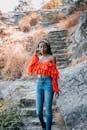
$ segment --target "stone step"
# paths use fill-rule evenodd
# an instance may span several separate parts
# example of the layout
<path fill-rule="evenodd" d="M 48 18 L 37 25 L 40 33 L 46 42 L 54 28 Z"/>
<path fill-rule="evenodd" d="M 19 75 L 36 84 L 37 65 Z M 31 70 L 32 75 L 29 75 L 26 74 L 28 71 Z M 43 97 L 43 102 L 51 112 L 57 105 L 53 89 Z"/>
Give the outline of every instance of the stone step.
<path fill-rule="evenodd" d="M 39 126 L 40 124 L 40 122 L 38 118 L 34 119 L 30 119 L 30 124 Z M 53 121 L 52 124 L 55 125 L 56 125 L 56 122 L 54 118 L 53 117 Z"/>
<path fill-rule="evenodd" d="M 60 59 L 56 60 L 56 62 L 61 63 L 69 63 L 72 62 L 68 59 L 69 60 L 58 60 Z"/>
<path fill-rule="evenodd" d="M 69 56 L 67 56 L 67 53 L 54 53 L 54 55 L 58 60 L 58 58 L 61 59 L 69 59 Z"/>
<path fill-rule="evenodd" d="M 61 65 L 66 66 L 69 64 L 69 61 L 56 61 L 56 62 L 58 66 L 63 66 Z"/>
<path fill-rule="evenodd" d="M 48 36 L 49 42 L 52 42 L 50 43 L 54 42 L 58 42 L 63 41 L 61 42 L 66 42 L 67 40 L 66 36 L 60 37 L 62 36 L 56 35 L 50 35 L 52 36 Z"/>
<path fill-rule="evenodd" d="M 51 48 L 52 47 L 55 46 L 62 47 L 65 46 L 63 47 L 67 46 L 68 47 L 67 43 L 62 41 L 61 42 L 60 44 L 57 40 L 57 42 L 54 42 L 50 43 Z"/>
<path fill-rule="evenodd" d="M 24 116 L 28 117 L 33 116 L 31 117 L 36 117 L 36 107 L 28 107 L 26 108 L 20 108 L 21 115 Z M 53 112 L 56 111 L 56 107 L 54 105 L 52 108 Z M 45 106 L 43 110 L 44 116 L 45 114 Z"/>
<path fill-rule="evenodd" d="M 66 45 L 61 46 L 63 45 L 57 46 L 59 45 L 55 45 L 53 46 L 52 44 L 51 48 L 52 52 L 55 52 L 55 50 L 58 54 L 59 50 L 61 50 L 66 49 L 67 52 L 67 47 Z"/>
<path fill-rule="evenodd" d="M 36 128 L 40 127 L 41 129 L 41 125 L 39 119 L 37 117 L 35 118 L 30 117 L 25 119 L 24 117 L 24 121 L 23 121 L 25 125 L 25 128 L 33 128 L 38 127 Z M 57 130 L 59 129 L 60 130 L 67 130 L 65 128 L 65 124 L 62 124 L 60 125 L 55 117 L 53 116 L 52 127 L 52 129 L 55 130 L 53 128 L 55 128 L 53 126 L 55 126 L 56 129 L 57 127 Z M 44 118 L 44 119 L 46 123 L 46 118 Z"/>
<path fill-rule="evenodd" d="M 60 63 L 62 63 L 60 62 L 64 63 L 62 62 L 71 63 L 71 60 L 68 58 L 58 58 L 57 56 L 56 61 Z"/>
<path fill-rule="evenodd" d="M 64 65 L 68 65 L 69 61 L 64 61 L 60 60 L 62 61 L 56 60 L 56 62 L 59 66 Z"/>
<path fill-rule="evenodd" d="M 67 53 L 67 49 L 63 48 L 64 49 L 59 49 L 59 50 L 55 47 L 54 53 L 59 53 L 63 54 Z M 53 49 L 53 48 L 52 47 L 52 49 Z"/>
<path fill-rule="evenodd" d="M 28 99 L 24 98 L 20 100 L 19 107 L 24 107 L 22 108 L 27 107 L 32 107 L 36 105 L 36 103 L 35 99 Z"/>
<path fill-rule="evenodd" d="M 55 55 L 56 59 L 56 60 L 65 61 L 71 61 L 71 59 L 65 55 Z"/>
<path fill-rule="evenodd" d="M 56 49 L 57 50 L 52 50 L 52 54 L 55 56 L 59 56 L 58 55 L 63 57 L 64 56 L 69 57 L 70 55 L 66 52 L 68 51 L 64 52 L 61 52 L 60 50 L 60 52 Z"/>
<path fill-rule="evenodd" d="M 63 69 L 68 67 L 68 64 L 62 64 L 56 63 L 59 69 Z"/>
<path fill-rule="evenodd" d="M 19 107 L 22 108 L 29 108 L 30 107 L 31 108 L 36 106 L 36 99 L 32 98 L 33 99 L 23 98 L 21 100 L 20 98 Z M 54 99 L 52 104 L 55 105 L 55 102 Z M 35 92 L 36 94 L 36 91 L 32 91 L 34 92 L 30 92 L 34 94 Z M 36 79 L 35 78 L 35 80 L 36 80 Z"/>
<path fill-rule="evenodd" d="M 55 38 L 55 37 L 60 39 L 64 38 L 65 40 L 67 37 L 67 35 L 63 33 L 62 34 L 56 33 L 55 32 L 53 33 L 48 34 L 48 38 Z"/>
<path fill-rule="evenodd" d="M 61 65 L 65 65 L 67 67 L 66 65 L 68 65 L 72 62 L 69 60 L 65 60 L 67 61 L 61 60 L 62 61 L 56 60 L 57 64 L 61 66 Z"/>
<path fill-rule="evenodd" d="M 48 36 L 48 39 L 50 43 L 55 42 L 66 42 L 67 43 L 66 40 L 67 42 L 67 38 L 65 36 L 63 37 L 59 37 L 59 35 L 50 35 L 52 36 Z"/>
<path fill-rule="evenodd" d="M 25 126 L 40 126 L 40 122 L 38 117 L 32 118 L 34 117 L 30 117 L 25 119 L 24 117 L 23 121 Z M 57 121 L 55 117 L 53 117 L 52 125 L 56 125 L 57 123 Z M 44 117 L 44 121 L 46 122 L 46 117 Z"/>
<path fill-rule="evenodd" d="M 48 38 L 50 43 L 55 42 L 61 42 L 59 41 L 66 42 L 67 41 L 66 37 L 61 37 L 54 35 L 56 36 L 53 35 Z"/>
<path fill-rule="evenodd" d="M 67 55 L 66 54 L 68 53 L 54 53 L 54 56 L 62 58 L 65 57 L 66 59 Z"/>
<path fill-rule="evenodd" d="M 60 54 L 55 54 L 53 55 L 57 58 L 55 59 L 64 60 L 62 59 L 67 60 L 69 59 L 66 55 L 59 53 Z"/>
<path fill-rule="evenodd" d="M 51 45 L 52 52 L 54 52 L 57 48 L 58 50 L 67 49 L 67 45 L 61 46 L 63 45 L 58 46 L 60 45 Z"/>
<path fill-rule="evenodd" d="M 34 108 L 22 108 L 21 110 L 20 108 L 21 116 L 28 117 L 33 116 L 31 117 L 36 117 L 36 109 Z"/>
<path fill-rule="evenodd" d="M 56 36 L 54 35 L 61 37 L 67 37 L 68 30 L 67 32 L 67 30 L 62 30 L 60 31 L 53 31 L 49 32 L 48 36 L 50 37 L 51 36 Z"/>
<path fill-rule="evenodd" d="M 64 63 L 68 64 L 71 63 L 67 60 L 60 60 L 62 61 L 57 60 L 55 61 L 59 64 L 66 64 Z"/>
<path fill-rule="evenodd" d="M 53 42 L 51 41 L 56 42 L 63 41 L 63 42 L 67 41 L 67 40 L 66 36 L 53 35 L 49 36 L 48 35 L 49 42 Z"/>
<path fill-rule="evenodd" d="M 53 44 L 53 46 L 55 45 L 60 46 L 64 46 L 68 44 L 66 42 L 61 40 L 62 41 L 59 40 L 58 42 L 58 38 L 56 41 L 54 38 L 54 42 L 51 41 L 49 42 L 52 47 Z"/>
<path fill-rule="evenodd" d="M 28 126 L 23 130 L 42 130 L 41 126 Z M 62 130 L 56 126 L 57 125 L 52 125 L 52 130 Z M 61 129 L 63 130 L 65 129 Z"/>
<path fill-rule="evenodd" d="M 63 69 L 67 67 L 67 65 L 63 65 L 59 66 L 58 64 L 58 68 L 61 69 Z"/>
<path fill-rule="evenodd" d="M 69 64 L 68 62 L 59 62 L 57 61 L 56 63 L 58 67 L 62 68 L 62 65 L 65 69 Z"/>
<path fill-rule="evenodd" d="M 64 62 L 57 62 L 57 65 L 61 67 L 63 65 L 64 66 L 68 66 L 68 61 L 67 63 L 63 61 Z"/>

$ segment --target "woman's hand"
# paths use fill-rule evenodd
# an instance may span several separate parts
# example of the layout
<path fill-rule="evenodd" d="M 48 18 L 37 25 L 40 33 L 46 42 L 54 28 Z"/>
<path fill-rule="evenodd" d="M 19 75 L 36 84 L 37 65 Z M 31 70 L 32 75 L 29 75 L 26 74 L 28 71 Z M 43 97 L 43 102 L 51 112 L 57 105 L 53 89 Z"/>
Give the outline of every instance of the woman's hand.
<path fill-rule="evenodd" d="M 59 95 L 59 93 L 57 92 L 55 92 L 55 98 L 58 99 Z"/>
<path fill-rule="evenodd" d="M 34 54 L 37 55 L 39 54 L 39 49 L 35 49 Z"/>

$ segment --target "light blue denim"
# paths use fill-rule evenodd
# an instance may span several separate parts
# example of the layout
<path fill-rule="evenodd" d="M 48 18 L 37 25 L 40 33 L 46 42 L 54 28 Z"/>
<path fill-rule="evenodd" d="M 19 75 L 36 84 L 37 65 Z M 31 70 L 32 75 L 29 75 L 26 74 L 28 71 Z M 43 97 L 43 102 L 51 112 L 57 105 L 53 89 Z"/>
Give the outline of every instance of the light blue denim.
<path fill-rule="evenodd" d="M 53 94 L 52 81 L 51 77 L 42 77 L 44 78 L 40 77 L 42 78 L 38 78 L 37 87 L 37 94 L 36 101 L 36 105 L 37 111 L 36 109 L 37 115 L 39 118 L 40 122 L 44 122 L 43 115 L 43 106 L 45 102 L 46 114 L 46 130 L 51 130 L 52 120 L 52 104 Z"/>

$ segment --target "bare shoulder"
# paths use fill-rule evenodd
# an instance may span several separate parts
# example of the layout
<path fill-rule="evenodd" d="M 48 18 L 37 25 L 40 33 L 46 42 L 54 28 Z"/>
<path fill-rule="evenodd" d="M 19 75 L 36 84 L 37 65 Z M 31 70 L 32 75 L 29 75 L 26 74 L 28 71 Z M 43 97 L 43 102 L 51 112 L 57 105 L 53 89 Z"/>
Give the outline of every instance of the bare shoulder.
<path fill-rule="evenodd" d="M 52 62 L 55 63 L 56 63 L 56 57 L 52 55 L 50 57 Z"/>

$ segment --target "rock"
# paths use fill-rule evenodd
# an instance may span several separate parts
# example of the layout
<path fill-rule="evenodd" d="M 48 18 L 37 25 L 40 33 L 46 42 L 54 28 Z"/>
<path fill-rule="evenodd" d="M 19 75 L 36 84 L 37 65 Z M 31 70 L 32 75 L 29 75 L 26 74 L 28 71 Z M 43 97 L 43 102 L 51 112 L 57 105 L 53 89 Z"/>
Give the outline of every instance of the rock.
<path fill-rule="evenodd" d="M 8 13 L 4 13 L 1 19 L 5 22 L 7 21 L 8 22 L 15 23 L 13 24 L 18 25 L 18 23 L 23 16 L 25 15 L 25 13 L 12 11 Z"/>
<path fill-rule="evenodd" d="M 85 2 L 85 0 L 64 0 L 65 3 L 72 4 L 78 4 L 79 5 L 83 2 Z"/>
<path fill-rule="evenodd" d="M 0 89 L 0 100 L 3 100 L 3 95 Z"/>
<path fill-rule="evenodd" d="M 61 8 L 61 12 L 65 14 L 66 16 L 69 15 L 73 13 L 75 9 L 75 6 L 73 5 L 66 5 L 62 7 Z"/>
<path fill-rule="evenodd" d="M 74 36 L 76 44 L 76 48 L 75 46 L 73 53 L 73 58 L 81 57 L 82 55 L 86 55 L 87 53 L 87 10 L 80 18 L 79 23 L 75 32 Z"/>
<path fill-rule="evenodd" d="M 87 42 L 87 10 L 80 18 L 79 23 L 75 32 L 75 40 L 78 44 L 81 43 Z"/>
<path fill-rule="evenodd" d="M 32 81 L 28 79 L 29 80 L 24 81 L 20 79 L 18 79 L 14 81 L 10 80 L 11 81 L 2 81 L 1 79 L 0 84 L 0 89 L 4 99 L 11 99 L 13 101 L 17 101 L 18 102 L 22 97 L 21 104 L 22 106 L 23 104 L 26 105 L 28 104 L 28 101 L 24 102 L 26 101 L 22 99 L 28 98 L 28 99 L 33 97 L 34 100 L 35 98 L 35 92 L 36 86 L 35 88 L 36 83 L 35 79 L 33 83 Z"/>
<path fill-rule="evenodd" d="M 83 122 L 87 121 L 87 62 L 85 62 L 85 63 L 77 65 L 75 67 L 64 69 L 66 70 L 61 71 L 61 75 L 60 82 L 61 91 L 62 91 L 58 100 L 57 103 L 58 106 L 63 115 L 65 122 L 68 128 L 72 127 L 71 128 L 76 125 L 78 124 L 79 125 L 81 123 L 85 123 Z"/>

